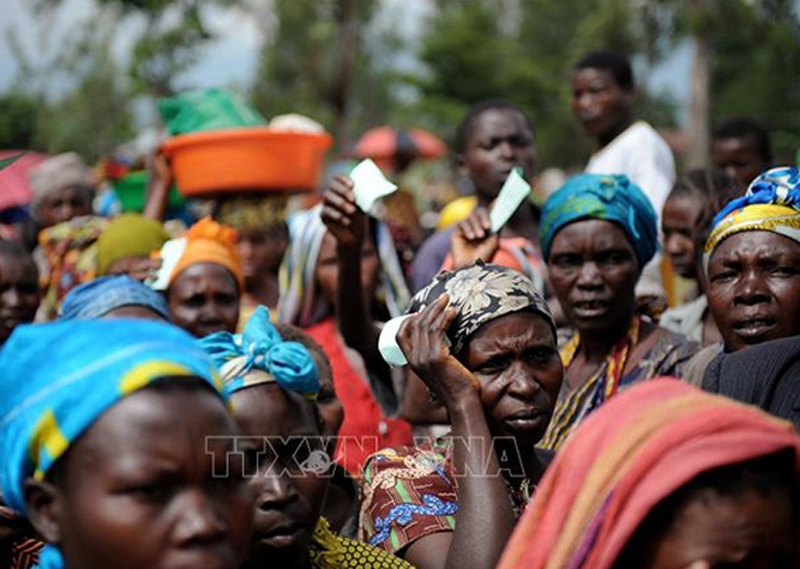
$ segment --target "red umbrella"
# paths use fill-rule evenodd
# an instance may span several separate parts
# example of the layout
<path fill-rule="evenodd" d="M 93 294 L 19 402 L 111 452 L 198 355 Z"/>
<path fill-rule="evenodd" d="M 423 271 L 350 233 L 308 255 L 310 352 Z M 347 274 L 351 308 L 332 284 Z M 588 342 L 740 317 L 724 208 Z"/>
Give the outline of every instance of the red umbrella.
<path fill-rule="evenodd" d="M 28 180 L 28 174 L 30 170 L 47 159 L 47 155 L 33 152 L 28 152 L 0 172 L 0 211 L 13 207 L 29 204 L 32 200 L 33 193 Z M 0 160 L 8 159 L 24 151 L 16 150 L 0 151 Z"/>
<path fill-rule="evenodd" d="M 419 128 L 399 129 L 389 126 L 383 126 L 370 129 L 364 133 L 353 148 L 353 155 L 358 158 L 370 158 L 378 160 L 390 159 L 403 157 L 409 160 L 420 158 L 432 159 L 444 157 L 447 152 L 447 146 L 440 139 L 430 132 Z"/>

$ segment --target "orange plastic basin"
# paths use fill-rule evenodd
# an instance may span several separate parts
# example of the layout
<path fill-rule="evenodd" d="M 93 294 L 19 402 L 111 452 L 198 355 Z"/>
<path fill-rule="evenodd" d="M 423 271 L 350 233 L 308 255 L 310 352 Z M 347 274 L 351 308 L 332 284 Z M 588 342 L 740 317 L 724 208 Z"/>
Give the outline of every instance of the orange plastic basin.
<path fill-rule="evenodd" d="M 163 143 L 162 150 L 171 161 L 174 175 L 181 193 L 187 196 L 231 192 L 298 190 L 315 190 L 318 184 L 324 161 L 325 153 L 332 143 L 332 137 L 328 133 L 320 134 L 280 131 L 262 127 L 201 132 L 177 136 Z"/>

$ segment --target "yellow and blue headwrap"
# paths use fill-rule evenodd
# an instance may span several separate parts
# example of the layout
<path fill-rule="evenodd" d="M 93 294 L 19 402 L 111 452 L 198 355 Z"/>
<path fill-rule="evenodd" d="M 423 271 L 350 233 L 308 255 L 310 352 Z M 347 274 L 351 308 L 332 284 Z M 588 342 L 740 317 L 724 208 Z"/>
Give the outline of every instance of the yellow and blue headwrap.
<path fill-rule="evenodd" d="M 783 236 L 800 243 L 800 170 L 795 167 L 782 167 L 769 170 L 756 177 L 750 185 L 745 195 L 729 202 L 713 220 L 711 232 L 705 246 L 703 259 L 704 269 L 707 273 L 711 256 L 718 246 L 731 235 L 746 231 L 769 231 Z"/>
<path fill-rule="evenodd" d="M 315 400 L 319 389 L 318 371 L 313 359 L 308 351 L 302 344 L 292 341 L 285 341 L 270 320 L 269 311 L 263 306 L 259 306 L 249 320 L 241 334 L 233 334 L 226 332 L 218 332 L 199 340 L 200 345 L 211 357 L 221 374 L 228 394 L 250 387 L 267 383 L 276 383 L 283 389 L 301 394 L 308 399 Z"/>
<path fill-rule="evenodd" d="M 623 175 L 610 175 L 582 174 L 569 180 L 559 189 L 550 196 L 543 207 L 540 226 L 541 240 L 541 247 L 545 260 L 549 258 L 550 250 L 555 236 L 563 227 L 574 222 L 590 219 L 596 219 L 614 222 L 623 229 L 635 252 L 641 269 L 652 259 L 658 248 L 657 215 L 649 199 L 639 187 Z"/>
<path fill-rule="evenodd" d="M 0 354 L 0 454 L 2 461 L 0 476 L 4 501 L 12 508 L 24 513 L 23 483 L 31 476 L 41 479 L 76 440 L 103 414 L 126 396 L 164 378 L 197 377 L 221 394 L 222 383 L 210 359 L 187 333 L 167 324 L 150 320 L 78 320 L 17 327 Z"/>

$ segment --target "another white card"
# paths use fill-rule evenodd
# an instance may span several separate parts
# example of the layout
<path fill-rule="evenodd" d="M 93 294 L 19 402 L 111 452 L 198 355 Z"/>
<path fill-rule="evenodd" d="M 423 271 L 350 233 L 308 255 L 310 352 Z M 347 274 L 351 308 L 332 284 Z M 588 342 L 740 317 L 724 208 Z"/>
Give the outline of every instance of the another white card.
<path fill-rule="evenodd" d="M 507 178 L 490 212 L 491 231 L 497 234 L 513 215 L 526 198 L 530 195 L 531 189 L 530 185 L 526 182 L 522 176 L 519 168 L 514 168 Z"/>
<path fill-rule="evenodd" d="M 385 197 L 391 194 L 397 190 L 397 186 L 385 178 L 383 174 L 371 159 L 365 159 L 354 168 L 350 174 L 350 177 L 355 184 L 354 189 L 356 203 L 362 211 L 368 214 L 376 202 Z"/>

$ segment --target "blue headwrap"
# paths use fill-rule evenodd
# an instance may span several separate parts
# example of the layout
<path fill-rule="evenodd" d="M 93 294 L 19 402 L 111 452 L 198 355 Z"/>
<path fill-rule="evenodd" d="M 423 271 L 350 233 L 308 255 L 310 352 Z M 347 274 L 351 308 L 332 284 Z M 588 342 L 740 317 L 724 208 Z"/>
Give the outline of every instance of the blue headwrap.
<path fill-rule="evenodd" d="M 712 227 L 716 227 L 724 218 L 735 211 L 740 210 L 750 205 L 761 204 L 769 204 L 782 205 L 800 210 L 800 170 L 796 166 L 774 168 L 762 173 L 752 181 L 745 195 L 731 200 L 714 218 Z"/>
<path fill-rule="evenodd" d="M 66 295 L 60 309 L 59 318 L 63 320 L 74 319 L 97 319 L 111 311 L 128 306 L 143 306 L 159 314 L 166 320 L 170 320 L 169 310 L 163 295 L 151 289 L 140 282 L 128 276 L 123 275 L 102 277 L 76 287 Z"/>
<path fill-rule="evenodd" d="M 286 390 L 299 393 L 310 399 L 315 399 L 319 389 L 318 370 L 308 350 L 299 342 L 285 341 L 270 320 L 269 313 L 265 307 L 259 306 L 247 323 L 242 334 L 231 334 L 227 332 L 218 332 L 199 340 L 200 344 L 212 358 L 222 375 L 227 393 L 231 394 L 242 389 L 266 383 L 277 382 L 280 387 Z"/>
<path fill-rule="evenodd" d="M 565 226 L 574 222 L 589 219 L 596 219 L 614 222 L 621 226 L 634 249 L 641 269 L 649 262 L 657 251 L 658 243 L 657 215 L 649 199 L 638 186 L 623 175 L 610 175 L 582 174 L 571 179 L 549 197 L 543 208 L 540 226 L 541 236 L 541 247 L 545 260 L 549 258 L 550 250 L 555 235 Z"/>
<path fill-rule="evenodd" d="M 103 414 L 126 396 L 159 380 L 176 377 L 195 377 L 205 382 L 221 395 L 222 383 L 207 355 L 198 348 L 193 338 L 183 331 L 168 324 L 144 320 L 59 321 L 51 324 L 19 326 L 13 333 L 0 354 L 0 394 L 0 480 L 4 501 L 12 508 L 24 514 L 26 510 L 23 489 L 24 480 L 32 476 L 41 480 L 69 447 Z M 49 545 L 42 553 L 40 567 L 62 567 L 63 562 L 57 549 Z"/>

